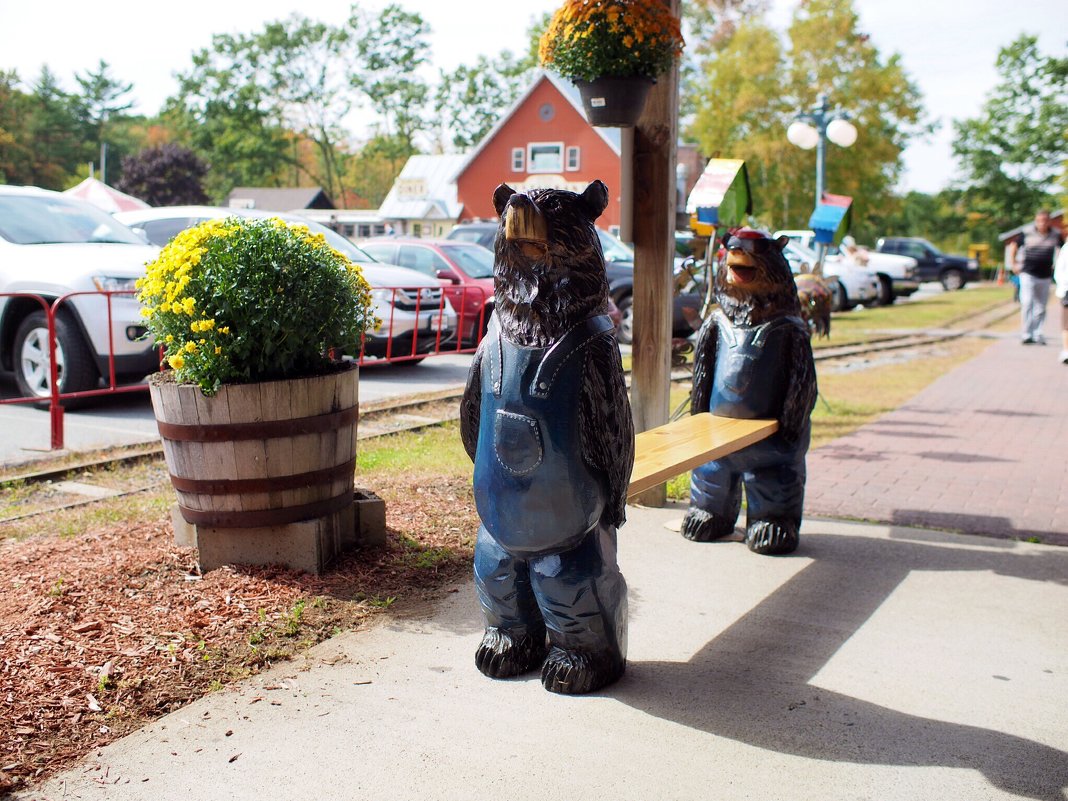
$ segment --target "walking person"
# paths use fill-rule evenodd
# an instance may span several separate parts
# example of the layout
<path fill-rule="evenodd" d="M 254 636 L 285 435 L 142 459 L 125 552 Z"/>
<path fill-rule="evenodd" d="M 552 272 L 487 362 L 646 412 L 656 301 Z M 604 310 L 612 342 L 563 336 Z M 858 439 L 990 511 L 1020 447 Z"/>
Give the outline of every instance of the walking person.
<path fill-rule="evenodd" d="M 1022 232 L 1009 246 L 1009 262 L 1020 280 L 1021 330 L 1022 344 L 1046 344 L 1042 330 L 1056 255 L 1063 242 L 1061 234 L 1050 226 L 1049 211 L 1041 210 L 1036 213 L 1033 229 Z"/>
<path fill-rule="evenodd" d="M 1061 329 L 1062 348 L 1059 358 L 1062 363 L 1068 365 L 1068 248 L 1062 246 L 1056 261 L 1054 275 L 1055 293 L 1061 304 Z"/>

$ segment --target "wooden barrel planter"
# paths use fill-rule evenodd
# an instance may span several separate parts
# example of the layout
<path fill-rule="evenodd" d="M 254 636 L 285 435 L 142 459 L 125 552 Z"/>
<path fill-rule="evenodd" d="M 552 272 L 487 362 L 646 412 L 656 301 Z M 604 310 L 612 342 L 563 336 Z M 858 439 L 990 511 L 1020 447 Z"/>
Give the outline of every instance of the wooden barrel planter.
<path fill-rule="evenodd" d="M 197 547 L 202 571 L 226 564 L 277 564 L 318 573 L 354 539 L 353 507 L 358 408 L 358 370 L 355 366 L 335 373 L 307 378 L 221 387 L 216 396 L 206 397 L 196 385 L 178 384 L 162 373 L 150 380 L 150 393 L 172 482 L 177 493 L 176 538 Z"/>

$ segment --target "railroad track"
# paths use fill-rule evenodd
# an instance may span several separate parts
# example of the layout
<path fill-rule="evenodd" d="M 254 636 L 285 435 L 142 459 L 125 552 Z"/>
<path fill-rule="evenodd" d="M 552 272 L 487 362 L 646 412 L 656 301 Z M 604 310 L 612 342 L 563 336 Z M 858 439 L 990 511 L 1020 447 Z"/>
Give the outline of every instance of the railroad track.
<path fill-rule="evenodd" d="M 131 488 L 111 489 L 93 481 L 94 475 L 141 462 L 162 462 L 162 444 L 120 450 L 38 470 L 0 476 L 0 492 L 44 486 L 58 501 L 28 511 L 4 515 L 0 511 L 0 525 L 43 514 L 142 493 L 165 486 L 168 482 L 165 477 Z M 962 336 L 979 334 L 991 326 L 1017 313 L 1016 304 L 1006 303 L 954 319 L 938 330 L 922 332 L 886 332 L 866 341 L 816 349 L 814 355 L 818 364 L 870 359 L 882 352 L 914 350 L 918 353 Z M 458 401 L 463 391 L 463 387 L 452 387 L 433 392 L 361 404 L 358 438 L 364 440 L 427 428 L 458 419 Z M 673 383 L 683 383 L 692 380 L 689 369 L 674 369 L 671 378 Z"/>

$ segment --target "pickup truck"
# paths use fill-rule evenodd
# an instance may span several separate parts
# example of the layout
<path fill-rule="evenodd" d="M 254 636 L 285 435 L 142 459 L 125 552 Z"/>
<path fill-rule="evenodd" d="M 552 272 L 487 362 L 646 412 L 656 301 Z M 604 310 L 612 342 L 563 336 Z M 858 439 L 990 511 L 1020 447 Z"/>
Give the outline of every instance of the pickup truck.
<path fill-rule="evenodd" d="M 906 297 L 917 291 L 919 287 L 918 263 L 915 259 L 907 256 L 873 251 L 862 247 L 854 248 L 852 253 L 848 255 L 833 244 L 828 249 L 824 260 L 829 263 L 841 259 L 851 259 L 857 264 L 875 273 L 879 281 L 878 305 L 890 305 L 899 297 Z M 810 230 L 784 230 L 775 232 L 774 237 L 785 235 L 792 241 L 815 251 L 815 233 Z"/>
<path fill-rule="evenodd" d="M 917 262 L 920 281 L 940 281 L 945 290 L 950 291 L 962 289 L 969 281 L 975 282 L 979 280 L 978 260 L 943 253 L 925 239 L 912 237 L 884 237 L 877 240 L 877 252 L 913 257 Z"/>

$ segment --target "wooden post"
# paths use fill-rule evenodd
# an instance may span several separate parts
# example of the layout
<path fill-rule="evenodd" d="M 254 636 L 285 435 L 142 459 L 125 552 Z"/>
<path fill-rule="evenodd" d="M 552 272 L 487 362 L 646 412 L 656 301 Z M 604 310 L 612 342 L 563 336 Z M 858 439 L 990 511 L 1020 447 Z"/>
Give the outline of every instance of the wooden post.
<path fill-rule="evenodd" d="M 670 414 L 670 348 L 673 301 L 672 286 L 676 200 L 675 173 L 678 118 L 678 68 L 676 64 L 671 71 L 659 77 L 648 98 L 642 115 L 634 131 L 633 170 L 633 226 L 635 257 L 634 282 L 634 334 L 632 348 L 632 405 L 636 432 L 642 432 L 667 422 Z M 637 495 L 633 500 L 646 506 L 663 506 L 666 501 L 666 487 L 660 485 Z M 680 10 L 680 0 L 663 0 L 677 16 Z"/>

